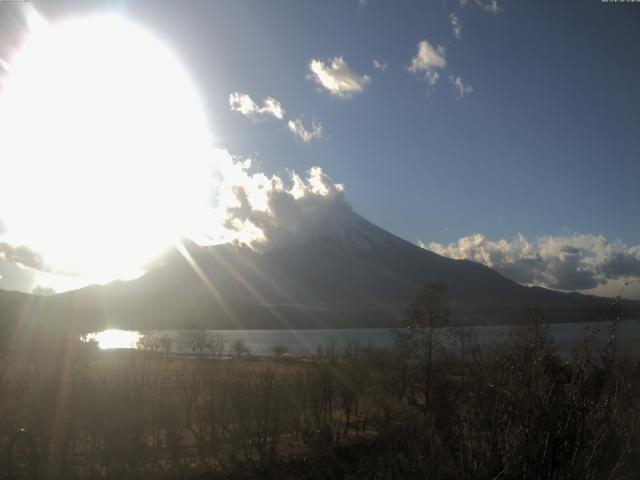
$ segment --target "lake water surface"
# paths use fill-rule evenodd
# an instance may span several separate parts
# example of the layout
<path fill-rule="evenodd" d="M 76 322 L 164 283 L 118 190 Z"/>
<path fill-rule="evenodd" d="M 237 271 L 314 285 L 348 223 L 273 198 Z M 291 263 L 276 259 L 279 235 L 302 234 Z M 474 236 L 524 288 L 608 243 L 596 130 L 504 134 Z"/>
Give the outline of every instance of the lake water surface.
<path fill-rule="evenodd" d="M 221 335 L 228 346 L 237 340 L 242 340 L 252 353 L 258 355 L 269 355 L 275 345 L 285 346 L 290 355 L 315 355 L 319 348 L 325 348 L 333 345 L 338 352 L 348 344 L 355 342 L 362 346 L 369 345 L 377 347 L 386 347 L 392 345 L 393 335 L 390 329 L 309 329 L 307 330 L 213 330 L 209 332 Z M 552 335 L 560 351 L 569 354 L 587 336 L 592 335 L 597 342 L 605 342 L 611 331 L 612 322 L 591 322 L 589 323 L 567 323 L 550 325 Z M 116 330 L 106 330 L 88 336 L 99 342 L 100 348 L 135 348 L 137 341 L 143 333 L 134 331 Z M 623 320 L 617 324 L 616 336 L 619 348 L 623 350 L 640 350 L 640 320 Z M 480 346 L 492 346 L 507 338 L 512 333 L 514 326 L 479 326 L 470 328 L 474 339 Z M 168 335 L 172 338 L 172 350 L 177 353 L 189 353 L 187 348 L 181 342 L 181 331 L 171 330 L 155 330 L 143 334 Z M 453 340 L 448 331 L 444 331 L 445 335 Z"/>

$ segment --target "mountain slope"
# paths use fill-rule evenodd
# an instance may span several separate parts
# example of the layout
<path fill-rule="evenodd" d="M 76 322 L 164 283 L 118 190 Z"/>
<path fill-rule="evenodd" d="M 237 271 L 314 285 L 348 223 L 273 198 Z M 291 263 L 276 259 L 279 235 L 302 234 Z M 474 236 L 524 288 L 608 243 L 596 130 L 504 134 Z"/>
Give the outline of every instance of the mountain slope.
<path fill-rule="evenodd" d="M 559 321 L 609 317 L 611 300 L 557 292 L 537 287 L 523 287 L 482 265 L 469 261 L 448 259 L 409 243 L 376 226 L 349 210 L 338 216 L 318 222 L 302 234 L 298 232 L 280 246 L 261 253 L 228 245 L 202 247 L 189 243 L 184 244 L 187 255 L 174 251 L 168 253 L 162 265 L 136 280 L 92 287 L 56 296 L 56 310 L 62 312 L 71 305 L 81 306 L 92 315 L 91 324 L 124 328 L 183 328 L 197 326 L 212 328 L 322 328 L 394 326 L 402 320 L 405 308 L 415 297 L 423 280 L 441 280 L 447 283 L 453 320 L 464 323 L 498 323 L 511 321 L 525 306 L 542 306 L 550 320 Z M 628 303 L 628 308 L 637 308 L 637 303 Z"/>

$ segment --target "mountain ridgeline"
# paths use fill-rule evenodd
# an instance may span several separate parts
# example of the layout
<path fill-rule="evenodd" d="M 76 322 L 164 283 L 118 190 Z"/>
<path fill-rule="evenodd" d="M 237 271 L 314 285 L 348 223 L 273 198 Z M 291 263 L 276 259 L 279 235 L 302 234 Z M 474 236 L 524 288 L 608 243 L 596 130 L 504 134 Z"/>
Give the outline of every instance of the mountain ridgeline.
<path fill-rule="evenodd" d="M 75 331 L 89 331 L 105 328 L 143 329 L 182 329 L 187 328 L 234 329 L 345 328 L 394 327 L 403 321 L 406 307 L 415 297 L 423 281 L 440 280 L 446 282 L 453 321 L 460 324 L 512 323 L 526 307 L 539 306 L 549 321 L 603 320 L 613 318 L 612 300 L 574 293 L 562 293 L 538 287 L 525 287 L 480 264 L 470 261 L 445 258 L 392 235 L 349 210 L 338 218 L 326 219 L 305 236 L 297 235 L 290 241 L 262 252 L 227 244 L 205 248 L 186 241 L 184 251 L 170 250 L 160 264 L 138 279 L 90 287 L 46 298 L 3 292 L 3 310 L 18 312 L 32 322 L 46 321 L 51 325 L 73 322 Z M 625 301 L 622 305 L 627 314 L 638 316 L 640 302 Z"/>

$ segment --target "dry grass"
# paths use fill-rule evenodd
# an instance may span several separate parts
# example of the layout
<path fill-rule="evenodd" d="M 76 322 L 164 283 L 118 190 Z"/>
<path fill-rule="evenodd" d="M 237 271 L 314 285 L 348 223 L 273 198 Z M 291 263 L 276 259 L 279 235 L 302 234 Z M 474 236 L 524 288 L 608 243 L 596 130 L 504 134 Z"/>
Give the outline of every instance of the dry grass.
<path fill-rule="evenodd" d="M 161 478 L 320 478 L 547 479 L 634 479 L 640 469 L 640 367 L 637 358 L 622 358 L 611 345 L 596 349 L 587 339 L 579 355 L 569 360 L 558 357 L 545 329 L 525 328 L 496 348 L 481 350 L 465 338 L 463 356 L 459 349 L 440 350 L 433 360 L 427 384 L 421 359 L 400 348 L 382 350 L 353 344 L 339 355 L 328 350 L 322 358 L 293 359 L 241 358 L 226 359 L 168 356 L 143 352 L 87 352 L 75 343 L 55 356 L 32 351 L 3 359 L 0 386 L 0 468 L 20 478 L 107 478 L 130 479 Z"/>

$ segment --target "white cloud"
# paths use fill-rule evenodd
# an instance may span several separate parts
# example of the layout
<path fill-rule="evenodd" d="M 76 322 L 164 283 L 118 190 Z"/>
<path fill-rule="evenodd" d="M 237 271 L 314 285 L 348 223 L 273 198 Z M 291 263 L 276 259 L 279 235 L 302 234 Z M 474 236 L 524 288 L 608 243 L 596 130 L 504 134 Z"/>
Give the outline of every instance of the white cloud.
<path fill-rule="evenodd" d="M 429 243 L 428 248 L 437 253 L 451 258 L 472 260 L 487 265 L 513 280 L 525 284 L 540 285 L 563 290 L 588 290 L 604 285 L 611 280 L 640 280 L 640 246 L 629 246 L 619 241 L 609 242 L 603 235 L 579 234 L 572 234 L 560 236 L 543 236 L 532 242 L 520 234 L 511 241 L 503 239 L 494 241 L 488 239 L 482 233 L 460 238 L 457 242 L 444 245 L 437 243 Z"/>
<path fill-rule="evenodd" d="M 502 8 L 500 8 L 498 4 L 498 0 L 476 0 L 476 4 L 486 11 L 493 14 L 497 14 L 503 12 Z"/>
<path fill-rule="evenodd" d="M 322 60 L 313 59 L 309 62 L 310 76 L 318 85 L 328 90 L 331 94 L 339 97 L 348 98 L 355 93 L 359 93 L 363 90 L 365 85 L 371 81 L 370 77 L 366 75 L 360 75 L 353 71 L 350 66 L 346 63 L 342 56 L 332 58 L 329 64 L 325 64 Z"/>
<path fill-rule="evenodd" d="M 459 16 L 454 12 L 453 12 L 449 14 L 449 18 L 451 25 L 454 37 L 458 39 L 462 38 L 461 37 L 462 28 L 462 24 Z"/>
<path fill-rule="evenodd" d="M 388 65 L 387 63 L 383 63 L 379 61 L 375 58 L 373 58 L 373 67 L 377 70 L 385 71 L 388 67 Z"/>
<path fill-rule="evenodd" d="M 250 118 L 255 119 L 266 115 L 270 115 L 282 121 L 285 112 L 280 102 L 272 97 L 268 97 L 263 100 L 262 106 L 260 106 L 253 101 L 249 95 L 235 92 L 229 95 L 229 103 L 232 110 L 240 113 Z M 322 138 L 323 128 L 321 122 L 312 121 L 309 129 L 306 128 L 301 117 L 287 121 L 287 128 L 302 142 L 307 143 L 312 140 Z"/>
<path fill-rule="evenodd" d="M 474 89 L 469 83 L 465 84 L 460 76 L 453 76 L 453 75 L 449 77 L 450 82 L 455 88 L 458 94 L 458 97 L 461 98 L 468 94 L 473 93 Z"/>
<path fill-rule="evenodd" d="M 312 121 L 310 131 L 305 128 L 301 118 L 298 118 L 294 120 L 289 120 L 287 125 L 289 130 L 298 138 L 305 143 L 307 143 L 314 139 L 318 139 L 322 138 L 322 124 L 314 121 Z"/>
<path fill-rule="evenodd" d="M 234 92 L 229 95 L 229 104 L 232 111 L 236 111 L 250 118 L 256 119 L 257 118 L 270 115 L 280 120 L 284 117 L 285 111 L 280 102 L 272 97 L 267 97 L 263 100 L 262 107 L 252 100 L 249 95 L 238 92 Z"/>
<path fill-rule="evenodd" d="M 498 0 L 474 0 L 473 3 L 482 9 L 490 13 L 495 14 L 502 13 L 503 9 L 498 5 Z M 459 0 L 459 4 L 460 8 L 464 8 L 469 4 L 469 0 Z"/>
<path fill-rule="evenodd" d="M 263 105 L 262 109 L 265 113 L 269 113 L 279 119 L 283 119 L 285 111 L 280 102 L 272 97 L 268 97 L 263 101 Z"/>
<path fill-rule="evenodd" d="M 223 179 L 218 190 L 219 211 L 226 230 L 225 240 L 249 246 L 256 250 L 262 251 L 309 238 L 317 234 L 323 219 L 330 215 L 338 215 L 342 212 L 352 210 L 345 198 L 343 185 L 334 183 L 323 171 L 320 167 L 311 167 L 305 178 L 291 171 L 287 180 L 275 175 L 268 177 L 262 173 L 251 173 L 251 160 L 236 160 L 227 153 L 218 165 Z"/>
<path fill-rule="evenodd" d="M 424 77 L 430 86 L 435 85 L 439 78 L 439 71 L 444 69 L 447 65 L 445 48 L 439 45 L 435 48 L 426 40 L 422 40 L 418 45 L 418 52 L 412 59 L 411 64 L 408 68 L 411 73 L 424 73 Z"/>

